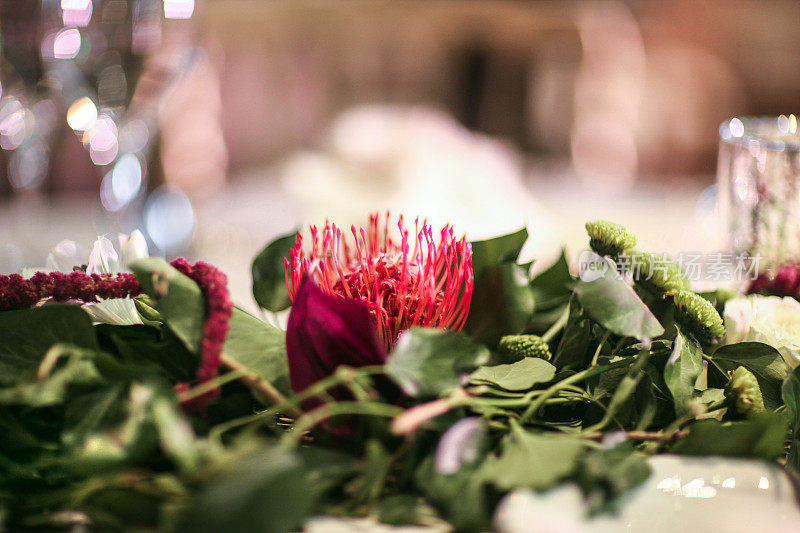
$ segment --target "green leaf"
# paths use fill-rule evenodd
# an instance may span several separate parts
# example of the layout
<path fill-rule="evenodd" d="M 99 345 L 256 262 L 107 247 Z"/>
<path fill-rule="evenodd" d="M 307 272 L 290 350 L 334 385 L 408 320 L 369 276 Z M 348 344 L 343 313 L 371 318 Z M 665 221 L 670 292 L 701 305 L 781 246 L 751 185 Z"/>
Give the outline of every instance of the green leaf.
<path fill-rule="evenodd" d="M 192 353 L 199 353 L 202 340 L 205 315 L 205 301 L 201 290 L 195 282 L 177 270 L 160 258 L 152 257 L 133 263 L 130 267 L 144 290 L 154 301 L 157 310 L 170 328 Z"/>
<path fill-rule="evenodd" d="M 635 292 L 613 269 L 607 269 L 602 276 L 592 281 L 578 281 L 575 287 L 575 292 L 586 314 L 598 323 L 615 334 L 625 337 L 633 337 L 645 343 L 664 333 L 664 329 L 657 319 Z"/>
<path fill-rule="evenodd" d="M 284 394 L 288 394 L 290 390 L 285 342 L 285 332 L 238 308 L 234 308 L 233 314 L 230 322 L 230 329 L 224 347 L 224 356 L 235 360 L 260 377 L 270 382 Z"/>
<path fill-rule="evenodd" d="M 22 380 L 13 386 L 0 390 L 0 403 L 6 404 L 25 405 L 32 407 L 40 407 L 59 404 L 66 401 L 70 392 L 76 390 L 97 388 L 107 383 L 99 371 L 94 360 L 95 353 L 67 345 L 56 345 L 51 348 L 48 358 L 66 359 L 66 363 L 53 370 L 46 379 L 37 379 L 33 377 L 27 380 Z"/>
<path fill-rule="evenodd" d="M 681 417 L 689 411 L 689 401 L 693 398 L 695 382 L 702 370 L 702 352 L 699 346 L 692 340 L 685 337 L 679 330 L 674 342 L 672 353 L 664 368 L 664 378 L 673 398 L 676 414 Z"/>
<path fill-rule="evenodd" d="M 743 366 L 755 375 L 761 389 L 765 405 L 768 410 L 774 410 L 782 404 L 781 397 L 781 386 L 784 380 L 789 374 L 789 369 L 779 352 L 771 346 L 756 342 L 743 342 L 720 347 L 713 355 L 712 361 L 725 371 L 733 371 L 738 366 Z"/>
<path fill-rule="evenodd" d="M 473 382 L 487 382 L 507 390 L 514 391 L 531 389 L 536 383 L 545 383 L 551 381 L 555 375 L 556 369 L 553 365 L 542 359 L 529 357 L 511 364 L 481 367 L 470 375 Z"/>
<path fill-rule="evenodd" d="M 286 289 L 284 259 L 290 259 L 290 252 L 296 241 L 297 230 L 281 236 L 274 240 L 257 255 L 252 263 L 253 291 L 254 298 L 260 307 L 275 312 L 288 308 L 292 304 Z"/>
<path fill-rule="evenodd" d="M 480 342 L 494 346 L 504 334 L 517 333 L 522 332 L 527 326 L 533 311 L 533 295 L 528 283 L 526 270 L 516 263 L 519 253 L 528 237 L 527 230 L 523 229 L 515 233 L 487 240 L 471 242 L 473 256 L 474 286 L 469 315 L 465 325 L 465 332 Z"/>
<path fill-rule="evenodd" d="M 737 457 L 753 457 L 773 460 L 783 455 L 788 423 L 787 417 L 781 413 L 763 412 L 750 416 L 746 421 L 722 423 L 709 419 L 697 421 L 689 426 L 689 435 L 679 440 L 669 452 L 686 455 L 715 455 Z"/>
<path fill-rule="evenodd" d="M 159 323 L 157 327 L 144 325 L 122 326 L 99 324 L 94 327 L 101 346 L 105 351 L 113 354 L 122 364 L 139 367 L 143 374 L 162 376 L 172 382 L 183 382 L 193 380 L 199 359 L 197 355 L 191 352 L 169 327 Z"/>
<path fill-rule="evenodd" d="M 800 472 L 800 366 L 791 373 L 782 385 L 782 398 L 788 412 L 791 429 L 791 434 L 790 451 L 787 460 L 787 464 L 796 472 Z"/>
<path fill-rule="evenodd" d="M 572 285 L 574 281 L 570 273 L 569 266 L 566 257 L 566 250 L 562 248 L 561 254 L 557 261 L 536 276 L 530 281 L 529 285 L 533 291 L 535 308 L 537 312 L 543 309 L 548 309 L 564 304 L 569 298 L 572 292 Z"/>
<path fill-rule="evenodd" d="M 90 317 L 77 305 L 48 305 L 29 309 L 0 312 L 0 385 L 9 385 L 21 375 L 35 372 L 47 351 L 54 345 L 60 343 L 68 344 L 83 348 L 98 349 L 97 340 L 93 331 Z"/>
<path fill-rule="evenodd" d="M 436 507 L 458 532 L 481 532 L 490 530 L 490 519 L 491 507 L 487 499 L 487 493 L 481 470 L 477 470 L 470 468 L 462 468 L 454 474 L 441 474 L 437 472 L 433 455 L 428 455 L 421 463 L 416 472 L 415 480 L 417 488 L 425 495 L 427 500 Z"/>
<path fill-rule="evenodd" d="M 553 358 L 554 365 L 560 369 L 583 367 L 587 362 L 587 354 L 591 347 L 592 335 L 592 322 L 585 316 L 582 307 L 574 297 L 570 302 L 568 320 Z"/>
<path fill-rule="evenodd" d="M 463 334 L 442 329 L 426 328 L 414 328 L 402 334 L 390 355 L 386 364 L 386 371 L 402 388 L 408 395 L 423 397 L 436 397 L 444 395 L 463 384 L 468 373 L 489 360 L 490 351 Z"/>
<path fill-rule="evenodd" d="M 587 446 L 580 438 L 561 435 L 536 434 L 525 431 L 518 424 L 513 424 L 511 432 L 503 441 L 499 456 L 489 456 L 481 466 L 482 477 L 504 491 L 520 487 L 531 487 L 538 490 L 543 490 L 551 487 L 564 478 L 573 474 L 577 469 L 581 457 Z"/>
<path fill-rule="evenodd" d="M 607 508 L 613 508 L 617 498 L 629 490 L 639 485 L 650 477 L 650 468 L 647 463 L 645 455 L 637 451 L 631 442 L 627 441 L 610 448 L 593 450 L 586 454 L 580 464 L 578 479 L 585 495 L 594 508 L 590 511 L 597 511 Z"/>
<path fill-rule="evenodd" d="M 259 452 L 244 458 L 231 470 L 212 482 L 202 490 L 185 516 L 186 520 L 181 529 L 185 531 L 243 533 L 256 531 L 268 533 L 300 530 L 312 507 L 314 491 L 308 480 L 305 469 L 297 456 L 279 448 L 267 448 Z"/>

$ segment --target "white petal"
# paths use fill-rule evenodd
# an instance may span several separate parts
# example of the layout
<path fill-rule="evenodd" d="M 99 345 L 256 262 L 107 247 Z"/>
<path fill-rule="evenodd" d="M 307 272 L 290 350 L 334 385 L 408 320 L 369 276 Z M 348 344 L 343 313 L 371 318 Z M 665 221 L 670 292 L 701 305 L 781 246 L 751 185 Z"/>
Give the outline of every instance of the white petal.
<path fill-rule="evenodd" d="M 119 257 L 111 241 L 103 236 L 99 236 L 94 244 L 87 266 L 87 274 L 102 273 L 115 273 L 119 272 Z"/>
<path fill-rule="evenodd" d="M 79 266 L 83 264 L 85 256 L 81 254 L 78 246 L 74 241 L 68 240 L 63 240 L 55 246 L 46 259 L 46 268 L 48 271 L 71 272 L 74 266 Z"/>
<path fill-rule="evenodd" d="M 127 270 L 130 264 L 138 260 L 149 257 L 149 253 L 147 243 L 143 234 L 137 229 L 132 232 L 129 236 L 123 234 L 119 234 L 120 250 L 120 269 Z"/>
<path fill-rule="evenodd" d="M 97 322 L 115 325 L 134 325 L 143 323 L 132 299 L 128 298 L 120 299 L 105 300 L 99 303 L 89 304 L 82 306 L 91 316 L 94 321 Z"/>

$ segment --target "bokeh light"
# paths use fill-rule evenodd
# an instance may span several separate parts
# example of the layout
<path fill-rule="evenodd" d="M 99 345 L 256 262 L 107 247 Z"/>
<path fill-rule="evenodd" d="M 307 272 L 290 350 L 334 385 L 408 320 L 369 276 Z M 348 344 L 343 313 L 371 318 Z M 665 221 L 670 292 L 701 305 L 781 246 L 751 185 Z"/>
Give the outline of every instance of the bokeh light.
<path fill-rule="evenodd" d="M 26 125 L 27 111 L 19 100 L 13 97 L 6 97 L 0 101 L 0 147 L 7 150 L 12 150 L 18 148 L 25 139 L 27 129 Z"/>
<path fill-rule="evenodd" d="M 67 111 L 67 123 L 74 131 L 82 131 L 87 130 L 93 126 L 98 117 L 98 112 L 95 104 L 89 97 L 81 97 L 70 106 Z"/>
<path fill-rule="evenodd" d="M 13 188 L 19 190 L 36 188 L 43 182 L 48 170 L 48 162 L 47 151 L 41 143 L 37 142 L 29 142 L 15 150 L 9 159 L 8 172 L 9 181 Z"/>
<path fill-rule="evenodd" d="M 62 21 L 65 26 L 73 26 L 84 27 L 88 25 L 91 19 L 93 10 L 92 0 L 61 0 L 62 17 Z"/>
<path fill-rule="evenodd" d="M 84 132 L 83 139 L 84 144 L 88 146 L 91 159 L 96 165 L 105 165 L 110 163 L 116 158 L 118 151 L 117 126 L 113 119 L 108 115 L 104 113 L 97 117 L 93 125 Z"/>
<path fill-rule="evenodd" d="M 164 0 L 164 17 L 170 19 L 186 19 L 190 18 L 194 10 L 194 0 Z"/>
<path fill-rule="evenodd" d="M 149 130 L 145 122 L 139 119 L 134 119 L 122 126 L 119 132 L 119 143 L 120 151 L 125 152 L 142 152 L 146 147 L 149 140 Z"/>
<path fill-rule="evenodd" d="M 100 195 L 103 206 L 108 210 L 113 212 L 122 209 L 138 196 L 143 182 L 143 172 L 141 163 L 135 155 L 129 153 L 121 156 L 114 166 L 113 170 L 107 173 L 102 181 Z"/>
<path fill-rule="evenodd" d="M 53 56 L 57 59 L 71 59 L 76 57 L 80 51 L 81 47 L 81 36 L 78 28 L 64 28 L 56 34 L 53 43 Z"/>
<path fill-rule="evenodd" d="M 195 216 L 193 208 L 189 199 L 182 191 L 173 186 L 166 185 L 158 188 L 147 200 L 144 210 L 145 227 L 153 242 L 158 248 L 167 253 L 185 248 L 189 243 L 193 235 L 195 224 Z"/>

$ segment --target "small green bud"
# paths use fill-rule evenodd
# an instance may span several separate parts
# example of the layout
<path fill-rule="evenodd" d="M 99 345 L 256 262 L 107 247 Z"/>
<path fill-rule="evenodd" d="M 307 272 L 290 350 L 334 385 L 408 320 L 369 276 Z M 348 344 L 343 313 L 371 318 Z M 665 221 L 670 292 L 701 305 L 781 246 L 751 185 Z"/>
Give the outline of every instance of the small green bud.
<path fill-rule="evenodd" d="M 637 237 L 624 227 L 616 223 L 605 221 L 592 221 L 585 224 L 587 233 L 590 238 L 590 247 L 597 253 L 601 255 L 615 257 L 622 252 L 635 246 L 637 242 Z"/>
<path fill-rule="evenodd" d="M 535 335 L 507 335 L 502 337 L 498 345 L 498 349 L 501 354 L 508 357 L 516 359 L 531 357 L 540 358 L 546 360 L 550 360 L 552 356 L 546 341 L 539 336 Z"/>
<path fill-rule="evenodd" d="M 682 290 L 672 295 L 676 313 L 676 320 L 700 342 L 711 342 L 725 335 L 725 329 L 722 318 L 711 303 L 700 295 L 688 290 Z"/>
<path fill-rule="evenodd" d="M 753 373 L 744 367 L 739 365 L 730 376 L 730 379 L 725 388 L 725 399 L 729 409 L 740 415 L 745 416 L 754 413 L 764 411 L 765 407 L 761 390 L 757 380 Z"/>
<path fill-rule="evenodd" d="M 630 251 L 625 256 L 631 263 L 626 267 L 633 270 L 634 280 L 649 291 L 659 295 L 674 293 L 690 289 L 690 283 L 686 275 L 678 264 L 665 256 L 656 256 L 648 252 Z"/>

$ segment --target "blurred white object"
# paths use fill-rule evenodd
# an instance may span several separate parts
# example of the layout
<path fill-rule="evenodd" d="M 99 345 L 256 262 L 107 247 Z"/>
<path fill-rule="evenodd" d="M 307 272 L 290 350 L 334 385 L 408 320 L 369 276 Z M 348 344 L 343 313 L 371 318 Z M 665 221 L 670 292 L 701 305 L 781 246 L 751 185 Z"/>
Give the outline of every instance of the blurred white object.
<path fill-rule="evenodd" d="M 129 235 L 118 234 L 119 254 L 111 241 L 104 236 L 98 236 L 89 254 L 86 269 L 86 274 L 115 274 L 129 270 L 129 265 L 135 261 L 148 257 L 149 253 L 145 238 L 138 229 Z M 129 298 L 104 300 L 98 303 L 83 304 L 84 310 L 97 322 L 118 325 L 126 325 L 143 324 L 133 301 Z M 86 254 L 83 247 L 70 240 L 63 240 L 47 255 L 46 268 L 28 268 L 23 270 L 23 275 L 28 278 L 38 271 L 72 272 L 73 268 L 82 266 Z"/>
<path fill-rule="evenodd" d="M 551 221 L 523 184 L 524 170 L 520 154 L 497 140 L 467 130 L 445 113 L 428 108 L 382 105 L 372 105 L 352 109 L 339 116 L 333 123 L 328 133 L 325 152 L 301 152 L 291 157 L 283 169 L 283 183 L 300 206 L 305 222 L 317 222 L 326 217 L 340 225 L 365 224 L 368 212 L 390 210 L 411 217 L 426 217 L 435 228 L 450 222 L 459 234 L 464 233 L 471 239 L 482 239 L 517 230 L 527 224 L 538 245 L 553 234 Z"/>
<path fill-rule="evenodd" d="M 602 514 L 593 519 L 587 519 L 581 491 L 576 485 L 568 484 L 541 494 L 528 490 L 519 490 L 508 494 L 500 503 L 495 514 L 496 529 L 503 533 L 573 533 L 645 532 L 649 533 L 722 531 L 729 533 L 762 531 L 779 532 L 800 531 L 800 510 L 790 479 L 778 465 L 760 461 L 709 457 L 658 455 L 648 459 L 653 473 L 646 481 L 622 500 L 618 514 Z"/>

